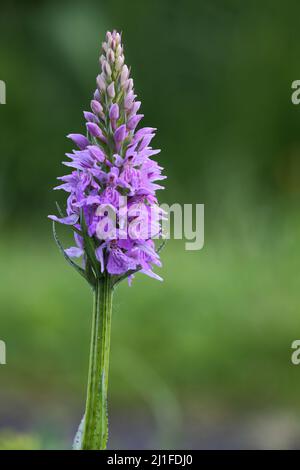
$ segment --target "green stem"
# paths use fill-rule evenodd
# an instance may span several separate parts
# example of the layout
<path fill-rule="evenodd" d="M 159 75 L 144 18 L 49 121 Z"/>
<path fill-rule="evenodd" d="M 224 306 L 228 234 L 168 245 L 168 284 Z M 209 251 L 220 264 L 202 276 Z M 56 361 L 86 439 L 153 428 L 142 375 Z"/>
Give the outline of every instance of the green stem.
<path fill-rule="evenodd" d="M 89 372 L 86 407 L 84 421 L 84 426 L 82 440 L 82 450 L 101 450 L 106 449 L 108 434 L 107 399 L 110 344 L 113 289 L 111 283 L 111 279 L 108 275 L 102 279 L 97 281 L 95 288 L 94 297 L 92 332 L 90 354 Z"/>

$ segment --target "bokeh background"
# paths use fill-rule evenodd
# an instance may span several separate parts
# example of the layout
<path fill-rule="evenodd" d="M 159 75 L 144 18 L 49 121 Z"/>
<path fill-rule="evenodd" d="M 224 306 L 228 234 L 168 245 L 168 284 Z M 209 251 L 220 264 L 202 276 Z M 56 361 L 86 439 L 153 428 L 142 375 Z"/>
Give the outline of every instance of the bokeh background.
<path fill-rule="evenodd" d="M 7 84 L 7 105 L 0 105 L 0 338 L 7 343 L 7 365 L 0 367 L 0 449 L 69 449 L 84 408 L 92 303 L 90 289 L 64 261 L 53 242 L 48 214 L 53 213 L 58 195 L 50 190 L 64 170 L 60 163 L 71 148 L 65 134 L 84 130 L 82 111 L 87 108 L 95 84 L 100 46 L 107 29 L 122 29 L 127 63 L 131 65 L 137 93 L 142 99 L 145 124 L 159 128 L 155 144 L 163 150 L 159 158 L 168 176 L 167 189 L 161 193 L 161 202 L 205 203 L 205 248 L 199 252 L 185 251 L 183 241 L 169 241 L 162 255 L 164 284 L 138 275 L 131 288 L 122 284 L 115 297 L 110 378 L 110 448 L 128 449 L 139 448 L 300 448 L 300 366 L 291 365 L 291 341 L 300 338 L 300 225 L 299 221 L 300 181 L 300 108 L 291 103 L 291 82 L 300 78 L 299 1 L 194 0 L 68 1 L 14 1 L 0 2 L 0 78 Z M 65 240 L 63 227 L 59 235 Z"/>

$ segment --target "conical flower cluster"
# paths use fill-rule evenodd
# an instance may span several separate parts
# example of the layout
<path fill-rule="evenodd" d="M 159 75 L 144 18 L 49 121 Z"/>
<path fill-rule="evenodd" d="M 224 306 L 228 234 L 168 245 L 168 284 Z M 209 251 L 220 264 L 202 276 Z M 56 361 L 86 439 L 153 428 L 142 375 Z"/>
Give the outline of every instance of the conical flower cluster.
<path fill-rule="evenodd" d="M 156 129 L 149 127 L 137 128 L 143 116 L 139 111 L 142 102 L 136 100 L 133 81 L 128 68 L 124 62 L 124 53 L 120 34 L 114 31 L 107 33 L 106 40 L 102 45 L 102 54 L 100 58 L 101 73 L 97 76 L 97 87 L 90 105 L 91 110 L 84 113 L 86 124 L 86 135 L 72 134 L 68 136 L 78 148 L 68 155 L 69 161 L 62 163 L 72 169 L 71 173 L 59 178 L 62 183 L 54 189 L 62 189 L 68 193 L 66 216 L 59 217 L 52 215 L 48 217 L 57 222 L 72 226 L 76 245 L 64 251 L 68 257 L 82 257 L 84 270 L 98 277 L 106 273 L 113 276 L 131 276 L 137 270 L 160 279 L 152 270 L 153 265 L 160 266 L 160 260 L 155 248 L 153 237 L 160 235 L 162 214 L 157 202 L 156 191 L 163 188 L 157 182 L 165 178 L 161 173 L 162 169 L 152 157 L 160 151 L 150 147 Z"/>

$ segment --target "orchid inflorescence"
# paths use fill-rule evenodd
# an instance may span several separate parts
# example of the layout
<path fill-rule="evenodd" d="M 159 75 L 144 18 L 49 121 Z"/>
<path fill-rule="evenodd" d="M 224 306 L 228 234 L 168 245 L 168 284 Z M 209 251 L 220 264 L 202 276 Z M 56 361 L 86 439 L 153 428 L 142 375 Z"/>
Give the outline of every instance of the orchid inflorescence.
<path fill-rule="evenodd" d="M 117 31 L 107 33 L 100 58 L 101 73 L 97 77 L 97 88 L 91 102 L 91 111 L 83 112 L 86 120 L 87 136 L 79 134 L 68 134 L 79 149 L 67 154 L 70 160 L 63 164 L 74 169 L 70 174 L 60 177 L 62 184 L 56 187 L 69 193 L 65 217 L 49 216 L 53 221 L 74 227 L 75 246 L 64 251 L 68 257 L 83 257 L 83 266 L 90 281 L 94 276 L 99 277 L 104 271 L 113 276 L 132 276 L 134 271 L 138 270 L 153 277 L 160 279 L 152 270 L 153 265 L 161 265 L 151 234 L 160 232 L 159 222 L 163 215 L 158 206 L 155 191 L 163 188 L 156 182 L 165 178 L 161 173 L 162 168 L 151 157 L 160 152 L 151 148 L 150 144 L 156 129 L 147 127 L 135 130 L 144 115 L 138 113 L 142 102 L 136 100 L 130 71 L 124 63 L 124 56 L 121 36 Z M 122 199 L 126 200 L 127 216 L 132 228 L 136 219 L 143 220 L 143 213 L 147 217 L 155 213 L 147 233 L 143 229 L 140 238 L 136 230 L 133 237 L 130 224 L 124 225 L 124 207 Z M 99 210 L 99 206 L 109 209 L 114 213 L 116 220 L 116 228 L 111 237 L 107 234 L 101 238 L 97 229 L 108 215 L 104 212 Z"/>
<path fill-rule="evenodd" d="M 138 112 L 142 102 L 136 100 L 130 71 L 124 63 L 124 53 L 120 34 L 114 31 L 107 33 L 100 58 L 101 73 L 97 77 L 97 88 L 91 101 L 91 111 L 84 112 L 87 134 L 72 134 L 68 136 L 78 147 L 66 156 L 70 159 L 63 164 L 72 169 L 71 173 L 59 178 L 62 183 L 54 189 L 61 189 L 69 193 L 65 214 L 58 205 L 59 217 L 52 214 L 54 237 L 65 258 L 92 286 L 94 293 L 93 317 L 86 405 L 85 412 L 74 441 L 74 449 L 106 449 L 108 435 L 107 400 L 112 303 L 114 287 L 125 278 L 131 281 L 137 271 L 161 280 L 152 270 L 153 265 L 161 266 L 158 250 L 153 239 L 162 236 L 161 223 L 166 214 L 160 209 L 155 192 L 163 187 L 156 182 L 165 178 L 161 173 L 162 169 L 152 157 L 160 152 L 150 146 L 156 129 L 151 127 L 136 128 L 144 116 Z M 64 250 L 56 234 L 55 222 L 71 227 L 74 233 L 75 246 Z M 81 267 L 72 259 L 82 257 Z"/>

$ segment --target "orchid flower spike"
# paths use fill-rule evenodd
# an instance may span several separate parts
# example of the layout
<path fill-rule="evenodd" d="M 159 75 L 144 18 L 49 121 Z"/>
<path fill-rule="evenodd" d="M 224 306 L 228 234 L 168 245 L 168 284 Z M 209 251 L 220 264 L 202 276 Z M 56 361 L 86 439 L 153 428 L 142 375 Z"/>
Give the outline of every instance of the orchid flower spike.
<path fill-rule="evenodd" d="M 121 34 L 114 31 L 106 33 L 106 39 L 103 43 L 99 63 L 100 68 L 96 80 L 96 90 L 92 93 L 89 111 L 84 111 L 86 134 L 73 133 L 68 136 L 76 147 L 72 152 L 67 154 L 68 160 L 63 163 L 70 169 L 70 173 L 60 177 L 61 184 L 54 189 L 62 189 L 68 194 L 65 213 L 59 207 L 59 215 L 49 215 L 53 222 L 55 238 L 66 259 L 91 284 L 94 294 L 93 331 L 88 389 L 85 414 L 75 440 L 74 448 L 87 449 L 105 449 L 107 440 L 107 418 L 106 411 L 109 346 L 113 288 L 125 278 L 131 282 L 136 272 L 140 272 L 157 279 L 162 280 L 153 270 L 153 266 L 162 266 L 153 239 L 161 233 L 162 212 L 159 208 L 156 195 L 157 190 L 164 188 L 157 182 L 165 178 L 161 173 L 162 169 L 151 157 L 160 152 L 152 148 L 151 143 L 156 129 L 149 127 L 138 127 L 144 115 L 138 113 L 141 103 L 137 101 L 130 69 L 125 63 Z M 54 223 L 59 223 L 73 229 L 75 245 L 64 251 L 57 237 Z M 81 264 L 75 263 L 74 258 L 81 258 Z"/>

